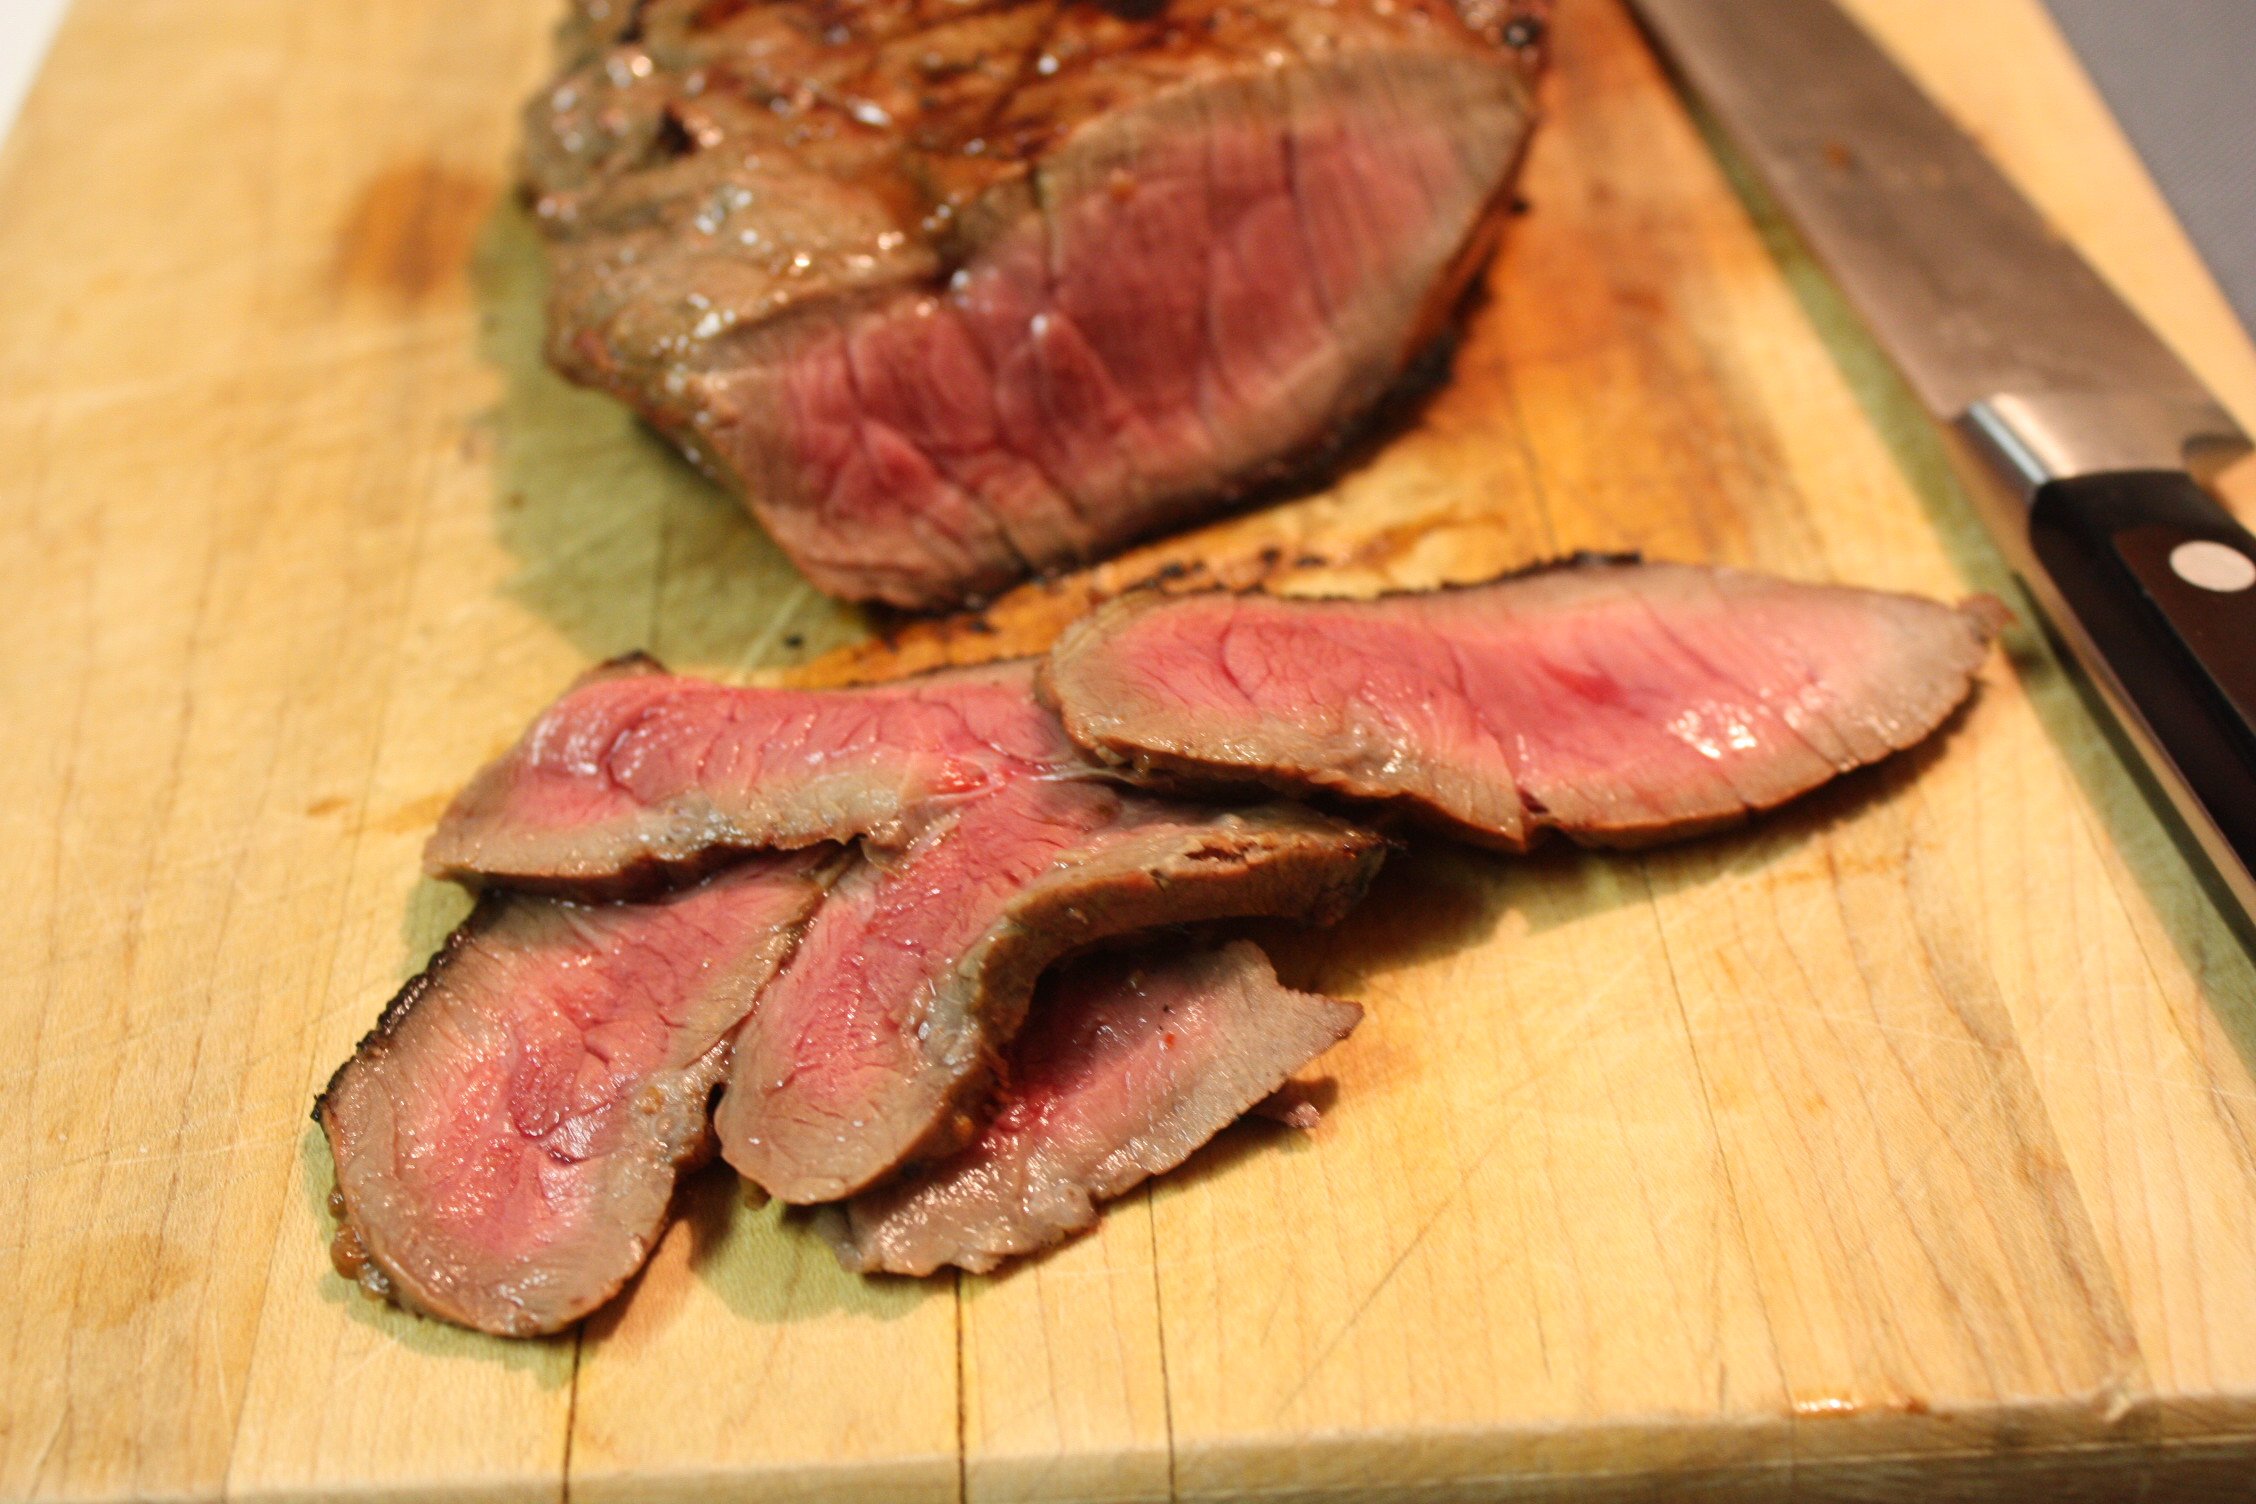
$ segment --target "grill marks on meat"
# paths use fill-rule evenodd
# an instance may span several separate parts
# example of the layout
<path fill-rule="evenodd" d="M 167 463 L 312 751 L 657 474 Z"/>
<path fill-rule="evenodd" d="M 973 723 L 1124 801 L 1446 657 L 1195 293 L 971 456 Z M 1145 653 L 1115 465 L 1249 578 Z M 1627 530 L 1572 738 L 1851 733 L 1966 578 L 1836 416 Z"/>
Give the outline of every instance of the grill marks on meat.
<path fill-rule="evenodd" d="M 1566 566 L 1481 586 L 1356 602 L 1227 595 L 1121 599 L 1071 628 L 1054 648 L 1042 682 L 1074 738 L 1097 754 L 1165 780 L 1236 783 L 1401 803 L 1438 826 L 1487 844 L 1522 850 L 1547 826 L 1589 845 L 1632 846 L 1725 826 L 1922 740 L 1965 699 L 2005 610 L 1986 597 L 1954 609 L 1915 597 L 1791 582 L 1725 569 L 1608 563 Z"/>
<path fill-rule="evenodd" d="M 866 835 L 885 841 L 906 838 L 933 805 L 987 791 L 1025 774 L 1079 766 L 1079 754 L 1031 693 L 1033 665 L 1020 663 L 945 673 L 864 689 L 809 691 L 735 688 L 667 674 L 648 658 L 612 664 L 579 682 L 536 720 L 514 749 L 480 772 L 450 806 L 426 848 L 425 867 L 435 877 L 584 892 L 632 891 L 663 871 L 694 868 L 732 850 L 797 847 Z"/>
<path fill-rule="evenodd" d="M 1007 1257 L 1045 1248 L 1095 1224 L 1098 1203 L 1119 1197 L 1147 1178 L 1173 1168 L 1356 1026 L 1363 1012 L 1354 1004 L 1284 988 L 1257 947 L 1241 943 L 1181 958 L 1092 956 L 1049 985 L 1008 1054 L 1007 1085 L 994 1115 L 976 1139 L 955 1157 L 854 1198 L 824 1216 L 823 1229 L 850 1270 L 922 1275 L 948 1264 L 983 1273 Z"/>
<path fill-rule="evenodd" d="M 565 373 L 625 399 L 737 492 L 814 582 L 832 593 L 920 608 L 964 600 L 1036 571 L 1084 562 L 1195 515 L 1335 443 L 1437 332 L 1483 257 L 1528 130 L 1534 53 L 1498 39 L 1530 34 L 1493 5 L 1422 0 L 1177 0 L 1133 14 L 1079 0 L 1003 0 L 987 4 L 648 1 L 631 36 L 583 26 L 567 72 L 529 110 L 527 174 L 556 248 L 551 354 Z"/>
<path fill-rule="evenodd" d="M 678 1172 L 710 1151 L 709 1099 L 726 1070 L 729 1038 L 774 974 L 841 864 L 835 850 L 754 859 L 653 904 L 595 906 L 520 896 L 489 895 L 332 1079 L 315 1110 L 331 1145 L 341 1217 L 339 1268 L 367 1260 L 402 1305 L 484 1331 L 514 1337 L 558 1330 L 608 1300 L 644 1261 L 664 1224 Z"/>
<path fill-rule="evenodd" d="M 1159 926 L 1259 915 L 1324 920 L 1342 913 L 1364 890 L 1382 855 L 1381 842 L 1363 830 L 1283 803 L 1233 811 L 1178 805 L 1098 784 L 1026 781 L 962 808 L 897 855 L 875 854 L 835 890 L 740 1038 L 716 1123 L 728 1162 L 783 1201 L 830 1201 L 867 1187 L 905 1161 L 947 1153 L 965 1140 L 997 1054 L 1018 1028 L 1038 977 L 1054 960 L 1098 941 Z"/>

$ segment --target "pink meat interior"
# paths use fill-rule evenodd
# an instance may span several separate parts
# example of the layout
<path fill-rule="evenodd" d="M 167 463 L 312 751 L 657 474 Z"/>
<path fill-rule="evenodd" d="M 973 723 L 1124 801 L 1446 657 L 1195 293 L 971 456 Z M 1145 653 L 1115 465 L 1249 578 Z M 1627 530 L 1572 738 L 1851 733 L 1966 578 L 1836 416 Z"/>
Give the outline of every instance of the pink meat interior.
<path fill-rule="evenodd" d="M 491 911 L 468 925 L 333 1083 L 322 1104 L 343 1195 L 361 1240 L 416 1304 L 489 1329 L 509 1329 L 565 1305 L 575 1315 L 633 1271 L 662 1218 L 676 1163 L 704 1138 L 706 1098 L 721 1069 L 717 1051 L 748 1009 L 819 892 L 820 853 L 753 860 L 660 903 L 594 906 L 524 898 L 488 900 Z"/>
<path fill-rule="evenodd" d="M 807 932 L 790 967 L 771 989 L 747 1038 L 722 1109 L 723 1140 L 733 1163 L 780 1194 L 787 1194 L 793 1159 L 836 1143 L 867 1141 L 883 1170 L 922 1137 L 956 1073 L 933 1066 L 969 1066 L 982 1040 L 931 1038 L 930 1000 L 953 969 L 1034 879 L 1086 849 L 1120 818 L 1120 796 L 1097 786 L 1052 784 L 978 801 L 897 856 L 877 856 L 839 885 Z"/>
<path fill-rule="evenodd" d="M 734 687 L 656 672 L 597 678 L 574 688 L 540 716 L 513 751 L 481 773 L 453 804 L 433 838 L 427 859 L 435 870 L 509 876 L 617 868 L 643 855 L 686 859 L 702 844 L 796 845 L 851 838 L 903 816 L 922 802 L 973 793 L 1027 770 L 1075 758 L 1052 715 L 1032 702 L 1026 666 L 1006 666 L 863 689 L 801 691 Z"/>
<path fill-rule="evenodd" d="M 1359 604 L 1211 595 L 1118 614 L 1116 624 L 1062 649 L 1053 682 L 1071 724 L 1114 752 L 1170 751 L 1218 765 L 1276 766 L 1307 783 L 1370 797 L 1422 797 L 1456 819 L 1519 845 L 1535 824 L 1600 835 L 1691 826 L 1766 807 L 1923 737 L 1963 696 L 1995 622 L 1918 598 L 1787 582 L 1731 572 L 1656 565 L 1575 568 L 1502 584 Z"/>
<path fill-rule="evenodd" d="M 914 599 L 936 573 L 988 587 L 1021 571 L 1088 559 L 1193 510 L 1216 493 L 1243 489 L 1298 452 L 1326 443 L 1393 380 L 1455 294 L 1448 279 L 1517 145 L 1503 95 L 1472 90 L 1468 68 L 1461 98 L 1437 75 L 1422 82 L 1442 103 L 1389 89 L 1384 71 L 1346 83 L 1215 88 L 1201 117 L 1156 124 L 1034 189 L 1040 204 L 935 291 L 904 290 L 802 327 L 778 373 L 748 368 L 716 381 L 721 419 L 703 434 L 744 477 L 756 510 L 820 583 Z"/>

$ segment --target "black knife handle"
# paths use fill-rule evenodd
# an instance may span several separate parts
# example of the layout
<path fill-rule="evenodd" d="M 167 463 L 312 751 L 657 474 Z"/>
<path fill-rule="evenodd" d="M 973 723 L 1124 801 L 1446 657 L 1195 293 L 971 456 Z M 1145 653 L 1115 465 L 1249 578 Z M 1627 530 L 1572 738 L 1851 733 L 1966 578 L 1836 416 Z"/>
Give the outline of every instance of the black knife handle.
<path fill-rule="evenodd" d="M 2256 539 L 2184 472 L 2138 470 L 2053 481 L 2039 489 L 2030 514 L 2031 550 L 2128 700 L 2247 871 L 2256 871 Z"/>

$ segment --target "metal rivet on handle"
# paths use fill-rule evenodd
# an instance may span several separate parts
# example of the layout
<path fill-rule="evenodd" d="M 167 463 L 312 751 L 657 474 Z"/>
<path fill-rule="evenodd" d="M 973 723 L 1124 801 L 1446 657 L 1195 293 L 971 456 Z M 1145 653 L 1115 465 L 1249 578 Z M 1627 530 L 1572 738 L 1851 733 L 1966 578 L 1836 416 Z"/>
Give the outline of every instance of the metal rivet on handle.
<path fill-rule="evenodd" d="M 2244 553 L 2226 544 L 2205 540 L 2197 540 L 2179 544 L 2169 555 L 2170 567 L 2182 580 L 2203 589 L 2220 593 L 2240 592 L 2256 586 L 2256 563 Z"/>

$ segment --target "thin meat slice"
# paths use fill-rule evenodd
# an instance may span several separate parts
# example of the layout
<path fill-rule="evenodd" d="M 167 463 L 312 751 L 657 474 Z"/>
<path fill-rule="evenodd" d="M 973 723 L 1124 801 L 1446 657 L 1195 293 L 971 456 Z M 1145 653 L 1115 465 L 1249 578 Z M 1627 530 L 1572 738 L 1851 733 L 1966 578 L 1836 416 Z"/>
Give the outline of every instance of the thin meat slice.
<path fill-rule="evenodd" d="M 663 1226 L 679 1170 L 710 1152 L 709 1099 L 726 1070 L 729 1038 L 784 959 L 842 862 L 836 849 L 754 859 L 656 903 L 598 906 L 513 895 L 489 894 L 426 969 L 400 993 L 315 1105 L 333 1156 L 341 1227 L 333 1251 L 339 1269 L 412 1309 L 501 1336 L 554 1332 L 606 1302 L 643 1262 Z"/>
<path fill-rule="evenodd" d="M 1095 1224 L 1098 1205 L 1177 1165 L 1359 1024 L 1363 1010 L 1351 1003 L 1285 988 L 1258 947 L 1242 942 L 1177 958 L 1093 956 L 1050 984 L 1010 1052 L 1001 1106 L 978 1138 L 952 1159 L 867 1192 L 824 1214 L 821 1226 L 849 1270 L 923 1275 L 947 1264 L 985 1273 L 1004 1259 L 1048 1247 Z"/>
<path fill-rule="evenodd" d="M 535 721 L 513 749 L 478 773 L 449 808 L 425 850 L 425 869 L 436 877 L 585 893 L 632 891 L 668 869 L 692 868 L 734 850 L 796 847 L 869 835 L 885 840 L 906 832 L 930 803 L 975 794 L 1023 773 L 1079 764 L 1079 754 L 1031 693 L 1033 665 L 1023 662 L 941 673 L 868 688 L 808 691 L 732 687 L 667 673 L 651 659 L 637 657 L 610 664 L 578 682 Z"/>
<path fill-rule="evenodd" d="M 780 1199 L 797 1204 L 837 1200 L 871 1185 L 905 1161 L 947 1154 L 966 1140 L 997 1054 L 1019 1027 L 1038 976 L 1057 958 L 1101 940 L 1162 925 L 1261 915 L 1328 920 L 1357 899 L 1382 858 L 1382 843 L 1368 832 L 1290 804 L 1223 809 L 1182 806 L 1101 784 L 1028 781 L 1013 784 L 938 821 L 899 854 L 874 854 L 839 884 L 740 1038 L 716 1123 L 728 1162 Z"/>
<path fill-rule="evenodd" d="M 1607 561 L 1565 565 L 1480 586 L 1351 602 L 1223 594 L 1125 597 L 1069 628 L 1044 666 L 1043 689 L 1083 748 L 1160 780 L 1248 784 L 1405 804 L 1432 823 L 1478 841 L 1518 851 L 1549 827 L 1588 845 L 1633 846 L 1722 827 L 1922 740 L 1967 697 L 1991 641 L 2009 617 L 1986 596 L 1954 608 L 1911 596 L 1793 582 L 1729 569 Z"/>

